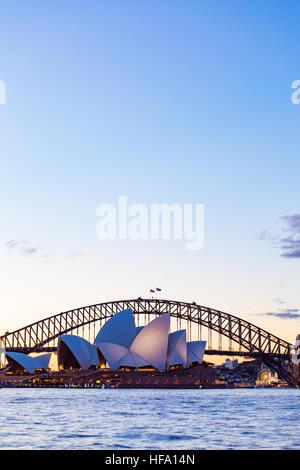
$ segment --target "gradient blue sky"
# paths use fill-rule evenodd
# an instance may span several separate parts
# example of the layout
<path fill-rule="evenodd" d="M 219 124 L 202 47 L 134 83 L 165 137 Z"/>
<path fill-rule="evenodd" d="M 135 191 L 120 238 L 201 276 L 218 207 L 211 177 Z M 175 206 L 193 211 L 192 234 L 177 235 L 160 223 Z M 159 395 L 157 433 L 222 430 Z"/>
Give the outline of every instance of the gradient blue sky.
<path fill-rule="evenodd" d="M 299 1 L 268 0 L 188 1 L 169 0 L 139 1 L 14 0 L 1 5 L 0 54 L 0 80 L 6 81 L 7 105 L 0 105 L 1 207 L 0 257 L 1 334 L 42 318 L 75 307 L 113 299 L 147 296 L 151 287 L 162 287 L 162 297 L 196 302 L 230 312 L 255 323 L 291 342 L 300 331 L 299 318 L 289 319 L 290 309 L 300 309 L 299 287 L 300 259 L 281 256 L 282 216 L 299 215 L 299 141 L 300 107 L 291 103 L 291 82 L 300 78 L 299 55 Z M 205 245 L 199 252 L 187 252 L 182 241 L 99 241 L 96 236 L 96 209 L 99 203 L 116 203 L 119 195 L 127 195 L 130 203 L 205 203 Z M 288 313 L 284 318 L 264 313 Z M 12 240 L 19 242 L 13 247 L 6 244 Z M 32 247 L 31 254 L 23 250 Z"/>

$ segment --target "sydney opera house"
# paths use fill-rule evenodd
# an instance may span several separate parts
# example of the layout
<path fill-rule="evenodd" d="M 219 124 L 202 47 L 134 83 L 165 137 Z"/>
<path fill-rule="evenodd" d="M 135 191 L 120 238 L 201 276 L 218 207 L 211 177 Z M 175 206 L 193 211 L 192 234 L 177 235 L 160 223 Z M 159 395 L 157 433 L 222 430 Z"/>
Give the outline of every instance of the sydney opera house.
<path fill-rule="evenodd" d="M 106 386 L 124 388 L 192 388 L 214 383 L 214 374 L 212 368 L 203 363 L 206 341 L 187 341 L 185 330 L 170 332 L 170 314 L 167 313 L 156 318 L 144 326 L 136 326 L 132 310 L 124 310 L 111 317 L 100 330 L 92 344 L 84 338 L 70 334 L 63 335 L 59 337 L 57 349 L 57 359 L 59 371 L 56 375 L 57 380 L 65 384 L 89 384 L 93 386 Z M 16 372 L 22 370 L 31 374 L 48 371 L 49 366 L 50 354 L 44 354 L 33 358 L 21 353 L 6 353 L 9 369 Z"/>

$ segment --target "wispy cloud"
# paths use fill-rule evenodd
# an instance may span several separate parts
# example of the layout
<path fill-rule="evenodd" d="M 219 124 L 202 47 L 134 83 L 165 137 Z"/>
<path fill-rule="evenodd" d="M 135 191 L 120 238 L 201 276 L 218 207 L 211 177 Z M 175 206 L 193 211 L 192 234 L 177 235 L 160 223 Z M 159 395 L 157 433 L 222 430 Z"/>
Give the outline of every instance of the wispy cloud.
<path fill-rule="evenodd" d="M 15 240 L 11 240 L 6 243 L 5 244 L 5 245 L 11 252 L 17 245 L 18 247 L 19 242 L 18 242 Z"/>
<path fill-rule="evenodd" d="M 267 230 L 262 230 L 258 238 L 260 240 L 272 242 L 274 242 L 278 241 L 279 238 L 278 235 L 275 235 L 271 233 L 271 232 Z"/>
<path fill-rule="evenodd" d="M 259 240 L 267 241 L 279 248 L 281 252 L 280 256 L 287 258 L 300 258 L 300 214 L 295 214 L 293 215 L 283 216 L 280 218 L 281 226 L 279 235 L 271 232 L 273 231 L 263 230 L 258 237 Z"/>
<path fill-rule="evenodd" d="M 45 254 L 44 255 L 42 248 L 38 246 L 33 245 L 32 243 L 27 240 L 20 241 L 14 240 L 9 240 L 9 241 L 5 243 L 6 248 L 11 252 L 13 251 L 21 253 L 22 255 L 26 257 L 34 256 L 43 257 L 47 257 L 51 255 Z"/>
<path fill-rule="evenodd" d="M 300 215 L 296 214 L 294 215 L 281 217 L 282 222 L 283 220 L 284 225 L 283 229 L 287 236 L 281 239 L 282 245 L 282 252 L 281 256 L 289 258 L 300 258 Z"/>
<path fill-rule="evenodd" d="M 73 252 L 69 255 L 72 257 L 79 257 L 86 256 L 86 253 L 76 251 L 74 252 Z"/>
<path fill-rule="evenodd" d="M 277 298 L 272 301 L 279 304 L 286 304 L 288 303 L 280 298 Z"/>
<path fill-rule="evenodd" d="M 285 309 L 278 309 L 278 311 L 274 312 L 267 312 L 259 314 L 261 316 L 266 316 L 284 319 L 288 320 L 289 319 L 295 319 L 300 318 L 300 309 L 293 309 L 287 308 Z"/>
<path fill-rule="evenodd" d="M 43 258 L 50 257 L 53 255 L 46 252 L 45 248 L 42 247 L 27 240 L 18 240 L 12 239 L 7 241 L 4 245 L 9 252 L 13 252 L 18 253 L 26 257 L 36 257 Z M 87 256 L 87 253 L 79 251 L 74 251 L 66 255 L 74 258 L 78 258 L 82 257 Z"/>

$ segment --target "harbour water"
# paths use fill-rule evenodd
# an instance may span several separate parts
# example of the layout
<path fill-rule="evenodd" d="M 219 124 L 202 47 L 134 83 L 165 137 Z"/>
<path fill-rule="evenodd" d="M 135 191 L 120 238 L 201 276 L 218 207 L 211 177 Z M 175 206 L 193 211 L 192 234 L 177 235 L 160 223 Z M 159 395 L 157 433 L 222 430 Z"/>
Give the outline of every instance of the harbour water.
<path fill-rule="evenodd" d="M 300 389 L 244 389 L 222 390 L 158 390 L 46 389 L 0 389 L 0 414 L 1 418 L 0 437 L 0 449 L 125 449 L 178 449 L 185 450 L 208 449 L 300 449 Z"/>

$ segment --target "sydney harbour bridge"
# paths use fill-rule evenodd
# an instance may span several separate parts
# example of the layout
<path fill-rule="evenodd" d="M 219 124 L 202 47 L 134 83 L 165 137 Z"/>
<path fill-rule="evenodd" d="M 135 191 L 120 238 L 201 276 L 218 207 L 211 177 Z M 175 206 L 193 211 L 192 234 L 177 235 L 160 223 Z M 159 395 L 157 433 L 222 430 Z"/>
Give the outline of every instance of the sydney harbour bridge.
<path fill-rule="evenodd" d="M 207 340 L 206 355 L 242 356 L 261 359 L 269 368 L 278 373 L 279 377 L 291 385 L 297 385 L 296 381 L 292 374 L 292 368 L 291 355 L 294 346 L 259 327 L 233 315 L 211 308 L 192 303 L 171 300 L 155 299 L 145 299 L 140 297 L 136 299 L 113 301 L 91 305 L 74 309 L 51 316 L 12 332 L 7 332 L 0 339 L 4 342 L 6 350 L 25 353 L 40 352 L 56 352 L 58 336 L 72 332 L 93 342 L 98 331 L 109 318 L 124 309 L 132 309 L 137 325 L 144 325 L 155 317 L 169 312 L 171 316 L 171 325 L 175 331 L 186 327 L 188 340 Z"/>

